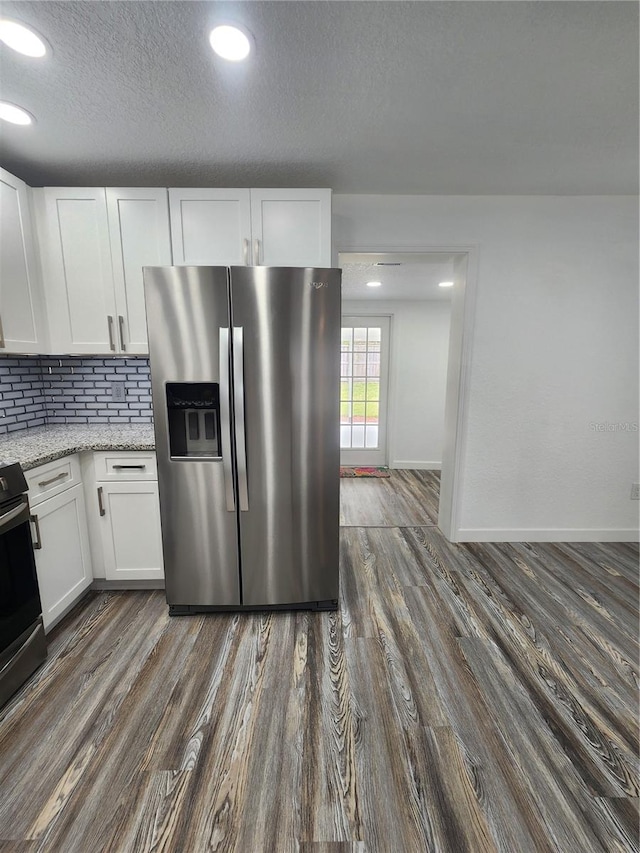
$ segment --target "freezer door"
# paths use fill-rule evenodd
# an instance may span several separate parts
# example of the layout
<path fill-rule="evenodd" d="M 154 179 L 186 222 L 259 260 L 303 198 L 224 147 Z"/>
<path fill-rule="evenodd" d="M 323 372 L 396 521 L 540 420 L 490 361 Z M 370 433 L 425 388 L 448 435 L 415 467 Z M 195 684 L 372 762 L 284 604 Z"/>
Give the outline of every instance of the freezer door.
<path fill-rule="evenodd" d="M 236 605 L 241 604 L 236 510 L 230 418 L 230 354 L 228 269 L 224 267 L 150 267 L 144 269 L 144 275 L 158 472 L 167 600 L 170 605 L 184 607 Z"/>
<path fill-rule="evenodd" d="M 287 604 L 334 600 L 338 597 L 339 474 L 339 382 L 341 287 L 341 270 L 301 268 L 232 267 L 231 276 L 235 433 L 238 468 L 238 492 L 243 605 L 252 606 Z"/>

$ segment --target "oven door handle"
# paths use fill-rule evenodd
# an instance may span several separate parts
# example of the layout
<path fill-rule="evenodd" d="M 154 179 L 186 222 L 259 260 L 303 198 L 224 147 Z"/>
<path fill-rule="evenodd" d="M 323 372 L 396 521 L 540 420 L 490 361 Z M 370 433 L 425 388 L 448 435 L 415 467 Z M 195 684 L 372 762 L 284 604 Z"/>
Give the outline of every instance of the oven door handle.
<path fill-rule="evenodd" d="M 28 516 L 28 504 L 22 501 L 19 505 L 5 512 L 0 515 L 0 533 L 5 532 L 4 528 L 11 524 L 11 528 L 16 525 L 11 523 L 20 516 L 20 514 L 27 513 Z"/>
<path fill-rule="evenodd" d="M 37 638 L 38 634 L 42 632 L 42 624 L 39 618 L 36 626 L 20 647 L 0 670 L 0 681 L 5 675 L 9 676 L 11 669 L 15 667 L 19 663 L 19 659 L 24 656 Z"/>

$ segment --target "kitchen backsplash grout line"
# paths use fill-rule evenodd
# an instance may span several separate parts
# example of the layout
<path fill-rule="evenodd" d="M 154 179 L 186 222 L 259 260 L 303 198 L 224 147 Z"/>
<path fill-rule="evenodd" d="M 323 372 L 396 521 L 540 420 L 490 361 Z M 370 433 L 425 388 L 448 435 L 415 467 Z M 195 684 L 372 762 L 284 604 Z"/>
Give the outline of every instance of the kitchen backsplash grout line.
<path fill-rule="evenodd" d="M 49 424 L 95 424 L 152 423 L 151 390 L 149 363 L 148 358 L 112 358 L 96 356 L 28 356 L 0 355 L 0 435 Z M 115 399 L 111 387 L 113 382 L 123 383 L 124 399 Z"/>

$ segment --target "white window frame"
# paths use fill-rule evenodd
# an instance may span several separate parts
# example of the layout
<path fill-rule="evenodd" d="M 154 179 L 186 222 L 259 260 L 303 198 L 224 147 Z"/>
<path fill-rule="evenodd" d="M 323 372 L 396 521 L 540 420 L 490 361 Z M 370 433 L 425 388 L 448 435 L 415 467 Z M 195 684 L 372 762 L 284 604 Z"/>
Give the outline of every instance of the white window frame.
<path fill-rule="evenodd" d="M 383 466 L 388 464 L 388 394 L 391 324 L 391 318 L 390 314 L 368 315 L 356 315 L 351 314 L 342 316 L 342 327 L 364 328 L 377 327 L 381 328 L 379 411 L 378 416 L 378 448 L 358 448 L 340 449 L 340 464 L 344 466 Z"/>

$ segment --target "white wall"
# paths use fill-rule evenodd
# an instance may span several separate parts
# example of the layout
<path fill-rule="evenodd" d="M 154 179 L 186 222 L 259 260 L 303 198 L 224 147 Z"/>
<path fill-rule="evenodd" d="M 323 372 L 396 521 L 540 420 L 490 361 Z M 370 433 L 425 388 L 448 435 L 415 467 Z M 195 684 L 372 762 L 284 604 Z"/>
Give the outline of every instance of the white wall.
<path fill-rule="evenodd" d="M 343 302 L 342 315 L 391 315 L 391 333 L 388 412 L 388 465 L 395 468 L 440 469 L 442 460 L 443 432 L 450 315 L 450 303 L 446 301 L 401 301 L 357 300 Z"/>
<path fill-rule="evenodd" d="M 336 251 L 418 249 L 477 246 L 476 314 L 472 344 L 456 532 L 460 540 L 621 540 L 637 538 L 639 504 L 630 500 L 631 483 L 638 481 L 638 432 L 593 428 L 593 424 L 638 423 L 638 203 L 634 197 L 501 197 L 359 196 L 338 194 L 333 196 L 333 231 Z"/>

